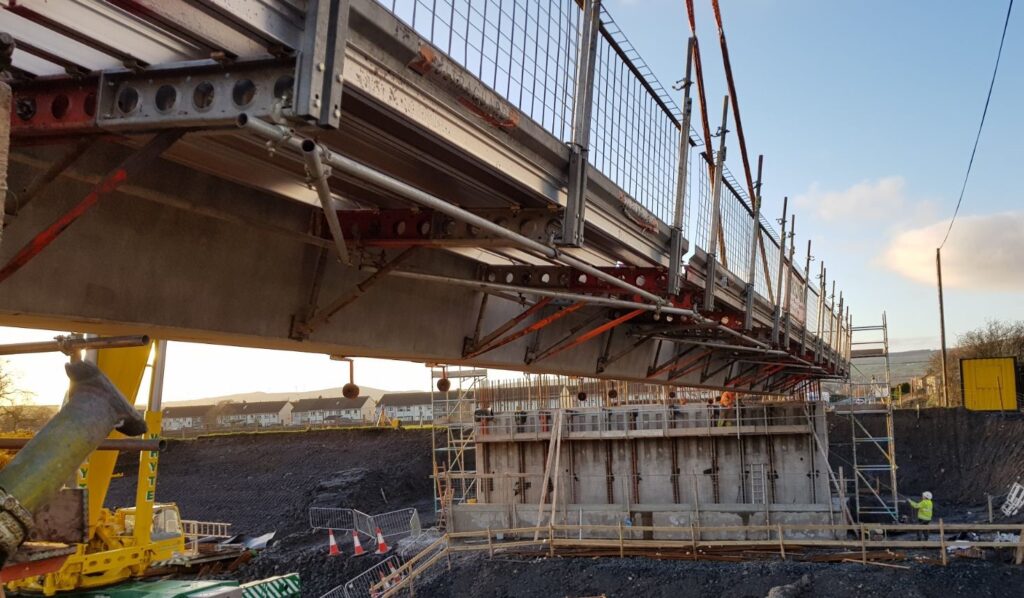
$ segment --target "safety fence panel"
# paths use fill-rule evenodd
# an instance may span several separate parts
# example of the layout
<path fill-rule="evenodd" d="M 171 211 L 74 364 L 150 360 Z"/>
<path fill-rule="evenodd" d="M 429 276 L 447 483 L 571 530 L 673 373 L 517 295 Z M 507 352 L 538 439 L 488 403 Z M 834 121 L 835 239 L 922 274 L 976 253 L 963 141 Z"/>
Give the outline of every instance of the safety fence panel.
<path fill-rule="evenodd" d="M 376 539 L 375 527 L 376 527 L 372 516 L 353 509 L 354 529 L 365 536 L 373 540 Z"/>
<path fill-rule="evenodd" d="M 576 77 L 581 10 L 573 0 L 551 0 L 539 2 L 534 0 L 377 0 L 418 33 L 558 139 L 567 140 L 571 135 L 574 90 Z"/>
<path fill-rule="evenodd" d="M 417 510 L 413 508 L 409 508 L 373 515 L 372 518 L 375 529 L 380 529 L 382 534 L 386 539 L 397 538 L 411 535 L 416 536 L 420 531 L 420 523 Z"/>
<path fill-rule="evenodd" d="M 355 510 L 344 508 L 311 507 L 309 511 L 310 527 L 314 529 L 349 530 L 355 529 Z"/>
<path fill-rule="evenodd" d="M 650 214 L 668 224 L 673 220 L 678 169 L 681 111 L 657 80 L 603 5 L 601 11 L 602 30 L 597 42 L 589 159 L 594 167 L 618 185 Z M 685 44 L 679 47 L 681 56 L 685 54 Z"/>
<path fill-rule="evenodd" d="M 398 555 L 392 555 L 371 567 L 356 577 L 322 595 L 321 598 L 375 598 L 370 589 L 383 581 L 389 587 L 396 584 L 401 580 L 397 578 L 396 572 L 405 561 Z"/>
<path fill-rule="evenodd" d="M 417 32 L 560 141 L 571 142 L 583 14 L 580 4 L 575 0 L 377 0 Z M 595 64 L 589 159 L 594 166 L 626 192 L 624 209 L 647 223 L 653 216 L 667 223 L 673 220 L 681 112 L 602 4 Z M 677 50 L 685 55 L 685 39 Z"/>

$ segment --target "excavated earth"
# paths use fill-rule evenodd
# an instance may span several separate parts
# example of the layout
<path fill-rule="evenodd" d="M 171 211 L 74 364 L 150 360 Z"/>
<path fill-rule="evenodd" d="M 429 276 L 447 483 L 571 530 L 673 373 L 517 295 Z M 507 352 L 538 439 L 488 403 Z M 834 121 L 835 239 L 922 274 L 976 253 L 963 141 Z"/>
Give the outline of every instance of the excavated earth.
<path fill-rule="evenodd" d="M 351 538 L 338 537 L 346 556 L 328 557 L 326 535 L 309 529 L 308 510 L 311 506 L 349 506 L 371 514 L 409 507 L 417 508 L 426 527 L 433 521 L 430 432 L 419 430 L 343 430 L 300 433 L 230 435 L 171 442 L 161 455 L 157 501 L 178 503 L 184 518 L 233 523 L 233 531 L 253 535 L 276 531 L 276 542 L 230 575 L 245 581 L 295 571 L 301 574 L 304 596 L 318 597 L 363 571 L 379 559 L 373 556 L 351 559 Z M 451 572 L 440 566 L 416 589 L 419 596 L 462 597 L 702 596 L 765 597 L 773 587 L 799 582 L 796 593 L 775 591 L 777 596 L 892 596 L 902 598 L 939 596 L 1024 597 L 1024 568 L 991 561 L 954 559 L 948 567 L 907 561 L 910 571 L 871 565 L 767 561 L 739 563 L 673 561 L 638 558 L 568 558 L 496 557 L 493 561 L 476 555 L 454 558 Z M 998 495 L 1024 472 L 1024 422 L 995 415 L 960 412 L 910 411 L 896 414 L 897 452 L 902 490 L 908 493 L 929 489 L 936 493 L 939 513 L 977 512 L 986 492 Z M 124 476 L 113 481 L 108 506 L 133 504 L 137 465 L 133 456 L 123 456 L 117 467 Z M 830 426 L 834 466 L 848 458 L 849 418 L 831 417 Z"/>
<path fill-rule="evenodd" d="M 1000 497 L 1008 492 L 1010 486 L 1024 477 L 1024 418 L 1019 414 L 984 413 L 961 410 L 923 409 L 894 411 L 895 442 L 899 492 L 914 497 L 927 490 L 935 494 L 936 516 L 949 520 L 978 519 L 987 509 L 986 494 Z M 836 471 L 842 465 L 848 477 L 851 470 L 851 426 L 849 416 L 832 414 L 829 419 L 830 462 Z M 884 415 L 863 415 L 864 426 L 871 433 L 884 429 Z M 872 444 L 862 444 L 859 450 L 877 450 Z M 1003 501 L 996 499 L 994 507 L 999 508 Z"/>

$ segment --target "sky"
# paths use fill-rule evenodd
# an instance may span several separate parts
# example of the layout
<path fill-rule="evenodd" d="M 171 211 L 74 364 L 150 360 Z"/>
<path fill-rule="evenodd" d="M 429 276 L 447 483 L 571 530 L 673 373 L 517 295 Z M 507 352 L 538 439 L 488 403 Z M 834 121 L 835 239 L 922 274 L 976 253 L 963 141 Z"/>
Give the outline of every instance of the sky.
<path fill-rule="evenodd" d="M 721 7 L 750 160 L 764 153 L 764 209 L 779 218 L 784 195 L 797 212 L 797 248 L 804 248 L 810 230 L 815 260 L 823 260 L 851 307 L 855 324 L 877 324 L 886 310 L 894 350 L 936 348 L 940 345 L 935 252 L 954 210 L 981 115 L 1007 9 L 1007 1 L 873 0 L 854 2 L 811 0 L 722 0 Z M 948 343 L 989 319 L 1024 319 L 1024 194 L 1012 181 L 1024 152 L 1024 16 L 1019 5 L 1011 17 L 998 77 L 962 209 L 942 254 Z M 666 88 L 683 77 L 689 32 L 683 0 L 610 0 L 609 12 Z M 710 0 L 696 0 L 698 30 L 709 105 L 717 107 L 727 92 Z M 743 169 L 733 140 L 730 169 L 739 179 Z"/>
<path fill-rule="evenodd" d="M 982 110 L 1006 10 L 1006 1 L 870 0 L 859 2 L 809 0 L 722 0 L 722 10 L 750 159 L 765 154 L 763 197 L 766 214 L 781 214 L 782 196 L 789 196 L 797 214 L 797 247 L 805 247 L 809 231 L 816 263 L 822 259 L 852 308 L 855 324 L 877 324 L 886 310 L 894 351 L 939 347 L 935 252 L 953 213 Z M 943 253 L 947 329 L 950 345 L 963 332 L 983 325 L 987 319 L 1024 319 L 1024 191 L 1012 182 L 1024 150 L 1024 17 L 1019 6 L 1010 22 L 1001 67 L 963 206 Z M 347 381 L 346 366 L 319 355 L 172 343 L 168 359 L 166 401 L 254 391 L 283 392 L 339 386 Z M 666 88 L 683 77 L 688 31 L 683 0 L 606 0 L 611 14 Z M 11 357 L 7 363 L 20 385 L 45 403 L 59 402 L 64 386 L 61 355 Z M 426 389 L 430 372 L 421 364 L 358 359 L 356 383 L 387 390 Z M 718 107 L 726 89 L 710 0 L 695 0 L 709 105 Z M 0 343 L 51 338 L 56 332 L 0 328 Z M 741 177 L 737 149 L 732 147 L 731 171 Z"/>

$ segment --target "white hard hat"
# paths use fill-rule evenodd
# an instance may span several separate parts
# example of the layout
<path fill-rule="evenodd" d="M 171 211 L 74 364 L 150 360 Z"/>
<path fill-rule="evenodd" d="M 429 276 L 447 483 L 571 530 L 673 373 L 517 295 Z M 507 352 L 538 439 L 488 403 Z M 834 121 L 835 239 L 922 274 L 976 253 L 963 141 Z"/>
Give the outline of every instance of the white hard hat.
<path fill-rule="evenodd" d="M 928 491 L 924 491 L 922 495 L 924 499 L 926 499 L 931 500 L 933 497 L 932 493 Z"/>

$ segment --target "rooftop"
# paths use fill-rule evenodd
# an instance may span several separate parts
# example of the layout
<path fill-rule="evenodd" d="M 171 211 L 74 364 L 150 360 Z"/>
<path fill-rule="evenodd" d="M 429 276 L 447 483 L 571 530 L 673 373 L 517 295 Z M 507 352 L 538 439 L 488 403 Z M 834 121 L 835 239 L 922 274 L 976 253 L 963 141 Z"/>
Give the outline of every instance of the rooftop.
<path fill-rule="evenodd" d="M 306 399 L 301 399 L 295 402 L 293 408 L 293 413 L 323 410 L 358 409 L 363 407 L 370 398 L 369 396 L 360 396 L 355 399 L 349 399 L 342 397 L 322 397 Z"/>

